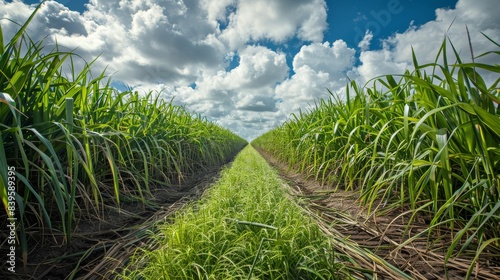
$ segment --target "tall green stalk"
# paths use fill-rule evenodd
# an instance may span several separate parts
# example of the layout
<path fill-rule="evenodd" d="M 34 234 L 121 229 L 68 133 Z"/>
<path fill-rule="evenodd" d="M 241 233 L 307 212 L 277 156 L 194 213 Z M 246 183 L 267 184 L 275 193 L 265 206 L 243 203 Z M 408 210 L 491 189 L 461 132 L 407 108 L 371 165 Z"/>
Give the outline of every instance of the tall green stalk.
<path fill-rule="evenodd" d="M 477 63 L 464 63 L 452 43 L 444 40 L 434 63 L 419 64 L 413 52 L 412 57 L 415 70 L 399 75 L 389 75 L 372 79 L 373 86 L 362 88 L 354 83 L 348 85 L 346 91 L 347 97 L 345 101 L 333 95 L 331 99 L 321 101 L 314 109 L 291 118 L 281 126 L 259 137 L 251 143 L 271 153 L 281 160 L 290 162 L 290 166 L 308 174 L 328 185 L 359 191 L 361 200 L 371 209 L 375 209 L 375 201 L 383 201 L 387 207 L 409 207 L 422 215 L 432 214 L 429 233 L 438 226 L 447 225 L 452 231 L 453 243 L 447 250 L 446 259 L 472 251 L 476 252 L 475 261 L 482 251 L 490 250 L 496 257 L 500 257 L 500 215 L 498 211 L 500 198 L 500 133 L 499 78 L 487 84 L 481 75 L 500 72 L 500 66 Z M 451 47 L 456 59 L 456 64 L 448 64 L 448 51 Z M 499 51 L 491 51 L 477 57 L 500 55 Z M 437 63 L 441 56 L 443 64 Z"/>
<path fill-rule="evenodd" d="M 112 87 L 104 72 L 97 75 L 91 72 L 92 61 L 84 66 L 80 73 L 75 71 L 75 60 L 79 58 L 71 52 L 60 52 L 57 47 L 47 53 L 41 42 L 33 42 L 25 32 L 37 9 L 6 46 L 0 41 L 0 176 L 0 198 L 7 211 L 7 166 L 16 166 L 17 192 L 16 201 L 19 207 L 19 232 L 25 263 L 28 250 L 27 236 L 30 226 L 55 228 L 64 233 L 67 245 L 71 242 L 75 221 L 87 214 L 101 214 L 104 207 L 120 207 L 123 201 L 136 201 L 142 203 L 153 198 L 154 189 L 172 187 L 172 183 L 182 183 L 182 179 L 206 168 L 221 164 L 247 144 L 245 140 L 229 131 L 200 117 L 188 113 L 185 109 L 160 98 L 159 94 L 152 92 L 142 95 L 137 92 L 128 91 L 120 92 Z M 62 72 L 63 65 L 68 66 L 70 71 Z M 7 217 L 8 211 L 1 215 Z"/>

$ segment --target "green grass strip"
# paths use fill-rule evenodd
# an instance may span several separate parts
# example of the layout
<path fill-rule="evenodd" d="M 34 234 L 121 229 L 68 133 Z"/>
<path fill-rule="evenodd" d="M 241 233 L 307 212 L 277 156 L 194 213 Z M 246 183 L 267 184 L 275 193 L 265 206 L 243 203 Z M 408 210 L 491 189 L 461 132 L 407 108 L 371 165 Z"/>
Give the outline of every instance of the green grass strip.
<path fill-rule="evenodd" d="M 289 200 L 288 190 L 277 174 L 251 146 L 247 146 L 236 158 L 231 167 L 223 170 L 220 180 L 210 188 L 200 201 L 190 204 L 176 214 L 172 223 L 160 224 L 153 238 L 157 249 L 150 251 L 142 248 L 136 253 L 120 278 L 127 279 L 338 279 L 346 276 L 341 264 L 335 262 L 330 239 L 323 234 L 315 223 L 293 202 Z"/>

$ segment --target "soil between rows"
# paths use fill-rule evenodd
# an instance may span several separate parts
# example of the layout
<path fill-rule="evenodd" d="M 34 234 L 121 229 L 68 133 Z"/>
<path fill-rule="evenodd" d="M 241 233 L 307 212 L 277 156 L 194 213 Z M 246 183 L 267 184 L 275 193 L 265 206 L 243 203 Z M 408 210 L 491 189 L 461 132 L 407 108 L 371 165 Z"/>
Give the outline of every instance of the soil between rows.
<path fill-rule="evenodd" d="M 334 191 L 332 187 L 324 186 L 317 182 L 309 179 L 302 174 L 289 169 L 287 164 L 279 161 L 261 149 L 255 148 L 269 164 L 278 170 L 281 177 L 285 179 L 291 188 L 294 196 L 298 198 L 306 212 L 315 219 L 322 230 L 327 234 L 337 239 L 353 241 L 353 246 L 374 253 L 376 260 L 370 254 L 355 256 L 349 248 L 340 245 L 334 249 L 353 258 L 357 261 L 357 265 L 347 264 L 372 271 L 374 279 L 404 279 L 402 275 L 389 269 L 384 265 L 380 265 L 380 260 L 384 261 L 407 274 L 412 279 L 464 279 L 471 262 L 471 258 L 451 258 L 445 266 L 444 261 L 447 249 L 451 241 L 449 229 L 445 228 L 433 231 L 430 239 L 434 242 L 428 246 L 426 233 L 403 246 L 399 245 L 428 228 L 429 217 L 418 216 L 408 229 L 407 225 L 411 214 L 401 209 L 386 211 L 381 215 L 378 211 L 383 211 L 383 206 L 380 201 L 375 203 L 377 209 L 370 214 L 359 202 L 359 195 L 353 191 L 347 191 L 339 189 Z M 472 274 L 472 279 L 496 279 L 500 273 L 500 259 L 491 259 L 484 257 L 478 260 Z M 357 276 L 363 277 L 361 273 Z"/>
<path fill-rule="evenodd" d="M 208 187 L 217 180 L 222 166 L 189 177 L 179 186 L 155 191 L 155 202 L 162 205 L 161 209 L 147 209 L 137 204 L 126 204 L 119 211 L 109 208 L 104 218 L 80 220 L 76 227 L 70 246 L 62 245 L 62 234 L 45 232 L 39 229 L 32 229 L 33 241 L 25 274 L 5 275 L 1 279 L 68 279 L 72 276 L 76 279 L 110 279 L 117 275 L 113 273 L 139 247 L 151 246 L 147 233 L 157 221 L 165 220 L 188 202 L 199 198 Z M 268 154 L 256 148 L 269 164 L 278 170 L 281 177 L 287 181 L 291 187 L 294 195 L 302 201 L 301 206 L 316 220 L 323 231 L 335 238 L 348 239 L 361 248 L 368 250 L 415 279 L 464 279 L 470 259 L 452 259 L 444 267 L 444 253 L 436 248 L 447 248 L 446 229 L 435 234 L 435 242 L 429 251 L 427 247 L 426 235 L 399 249 L 398 244 L 428 227 L 424 219 L 415 222 L 407 235 L 404 234 L 408 218 L 402 211 L 393 211 L 378 215 L 368 215 L 366 209 L 360 205 L 354 192 L 338 190 L 334 192 L 329 188 L 307 178 L 302 174 L 290 171 L 285 163 L 279 162 Z M 500 273 L 500 260 L 480 259 L 473 273 L 475 279 L 495 279 Z M 383 279 L 401 279 L 401 277 L 374 261 L 359 255 L 358 264 L 363 268 L 374 271 L 374 275 Z M 348 249 L 339 247 L 334 249 L 349 255 Z M 22 262 L 18 260 L 18 268 L 22 266 Z"/>
<path fill-rule="evenodd" d="M 200 198 L 204 191 L 217 180 L 223 167 L 231 162 L 228 161 L 225 165 L 214 167 L 188 177 L 179 185 L 174 185 L 168 188 L 155 189 L 152 201 L 155 206 L 147 206 L 137 203 L 123 203 L 120 209 L 108 207 L 104 210 L 104 214 L 99 217 L 91 214 L 88 218 L 77 220 L 70 245 L 63 245 L 63 234 L 56 231 L 50 232 L 46 229 L 33 227 L 29 229 L 29 249 L 27 266 L 24 270 L 22 259 L 18 256 L 16 263 L 16 274 L 11 273 L 2 269 L 0 279 L 58 280 L 63 279 L 111 279 L 115 277 L 121 266 L 134 252 L 139 247 L 152 246 L 147 232 L 154 229 L 155 223 L 162 220 L 167 221 L 170 216 L 189 202 Z M 2 245 L 2 256 L 4 256 L 3 247 Z M 17 255 L 21 255 L 20 249 Z"/>

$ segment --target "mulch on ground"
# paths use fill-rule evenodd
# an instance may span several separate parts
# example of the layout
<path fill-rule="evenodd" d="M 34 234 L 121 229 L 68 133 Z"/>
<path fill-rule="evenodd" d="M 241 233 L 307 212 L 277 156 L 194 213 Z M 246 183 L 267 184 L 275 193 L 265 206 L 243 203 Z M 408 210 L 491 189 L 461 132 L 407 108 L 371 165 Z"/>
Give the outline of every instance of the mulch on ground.
<path fill-rule="evenodd" d="M 49 231 L 48 229 L 32 227 L 29 230 L 29 251 L 27 264 L 24 270 L 22 261 L 17 261 L 16 274 L 3 275 L 0 279 L 38 279 L 42 280 L 75 279 L 113 279 L 122 266 L 138 247 L 153 249 L 150 240 L 150 234 L 158 221 L 168 222 L 170 216 L 189 202 L 200 198 L 204 192 L 219 176 L 222 166 L 217 166 L 187 177 L 180 185 L 173 185 L 169 188 L 155 189 L 153 197 L 146 206 L 141 203 L 122 203 L 121 208 L 110 207 L 104 208 L 104 215 L 98 216 L 89 212 L 86 218 L 79 218 L 77 222 L 69 245 L 64 245 L 64 235 L 56 230 Z"/>
<path fill-rule="evenodd" d="M 384 210 L 382 202 L 375 202 L 376 208 L 368 214 L 367 208 L 359 202 L 359 196 L 356 192 L 336 189 L 330 186 L 324 186 L 313 180 L 308 179 L 302 174 L 291 170 L 286 163 L 280 162 L 262 150 L 257 149 L 266 160 L 279 171 L 280 175 L 286 180 L 291 188 L 293 195 L 297 197 L 300 205 L 315 219 L 322 230 L 340 242 L 335 242 L 335 250 L 356 260 L 356 264 L 346 263 L 347 266 L 367 269 L 366 275 L 360 272 L 355 272 L 361 277 L 370 276 L 385 279 L 464 279 L 473 258 L 469 256 L 449 259 L 445 266 L 445 255 L 451 241 L 451 231 L 445 227 L 432 231 L 429 240 L 426 230 L 429 226 L 429 218 L 417 216 L 408 228 L 407 226 L 412 212 L 401 209 Z M 496 279 L 500 274 L 500 260 L 482 257 L 477 262 L 472 273 L 472 279 Z M 432 240 L 432 245 L 427 241 Z M 402 275 L 398 270 L 404 272 Z"/>

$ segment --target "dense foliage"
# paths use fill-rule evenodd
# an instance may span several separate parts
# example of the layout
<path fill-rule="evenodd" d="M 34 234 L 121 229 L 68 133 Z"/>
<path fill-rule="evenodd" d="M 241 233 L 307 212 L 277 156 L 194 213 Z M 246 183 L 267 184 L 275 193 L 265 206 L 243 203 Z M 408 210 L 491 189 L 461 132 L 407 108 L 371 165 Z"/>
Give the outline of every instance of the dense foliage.
<path fill-rule="evenodd" d="M 104 73 L 96 77 L 92 76 L 90 63 L 77 73 L 74 59 L 79 59 L 76 55 L 55 49 L 45 53 L 41 42 L 35 43 L 26 36 L 25 30 L 36 11 L 6 45 L 0 40 L 0 195 L 3 206 L 8 210 L 8 167 L 15 167 L 16 201 L 16 214 L 24 255 L 27 251 L 26 232 L 29 227 L 53 227 L 63 232 L 69 243 L 75 220 L 83 213 L 101 213 L 104 206 L 119 207 L 123 200 L 145 202 L 149 198 L 154 188 L 164 188 L 181 182 L 184 177 L 207 168 L 224 163 L 246 145 L 246 141 L 233 133 L 164 100 L 154 93 L 142 94 L 130 91 L 119 92 L 106 82 Z M 6 210 L 1 216 L 6 219 L 10 212 Z"/>
<path fill-rule="evenodd" d="M 500 66 L 477 63 L 464 63 L 451 43 L 444 41 L 433 64 L 420 65 L 413 54 L 414 71 L 398 75 L 389 75 L 372 80 L 372 86 L 362 87 L 353 82 L 348 85 L 345 99 L 334 96 L 329 100 L 321 100 L 313 110 L 295 115 L 284 124 L 254 140 L 252 144 L 265 150 L 303 172 L 326 184 L 359 191 L 361 199 L 371 209 L 376 201 L 383 201 L 387 207 L 407 207 L 429 218 L 429 231 L 438 226 L 446 226 L 452 230 L 453 242 L 446 257 L 454 256 L 456 248 L 461 253 L 472 253 L 472 257 L 477 257 L 482 252 L 498 257 L 500 253 L 500 102 L 498 86 L 500 78 L 487 85 L 481 75 L 498 76 Z M 450 45 L 453 51 L 455 63 L 447 63 Z M 499 51 L 491 51 L 477 57 L 486 57 L 500 55 Z M 490 40 L 497 50 L 499 45 Z"/>

